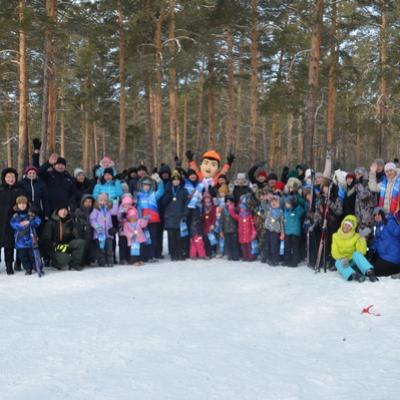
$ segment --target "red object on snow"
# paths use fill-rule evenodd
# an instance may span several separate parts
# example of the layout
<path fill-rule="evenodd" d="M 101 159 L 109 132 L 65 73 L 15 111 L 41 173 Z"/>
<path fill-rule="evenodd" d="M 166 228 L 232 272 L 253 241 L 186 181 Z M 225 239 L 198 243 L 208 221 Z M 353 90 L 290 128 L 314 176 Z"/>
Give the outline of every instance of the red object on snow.
<path fill-rule="evenodd" d="M 372 312 L 370 311 L 373 306 L 374 305 L 369 305 L 369 306 L 362 309 L 361 314 L 369 314 L 375 316 L 381 316 L 381 314 Z"/>

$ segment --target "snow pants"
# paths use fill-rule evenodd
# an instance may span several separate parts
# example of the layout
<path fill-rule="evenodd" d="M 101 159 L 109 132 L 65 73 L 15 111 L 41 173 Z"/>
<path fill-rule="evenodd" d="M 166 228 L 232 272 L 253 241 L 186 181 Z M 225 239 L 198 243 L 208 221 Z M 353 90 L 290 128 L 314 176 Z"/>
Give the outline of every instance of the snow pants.
<path fill-rule="evenodd" d="M 168 236 L 168 248 L 170 256 L 172 261 L 179 260 L 184 260 L 185 258 L 185 238 L 181 238 L 180 235 L 180 229 L 169 229 L 167 230 Z"/>
<path fill-rule="evenodd" d="M 359 252 L 355 251 L 353 254 L 348 266 L 343 266 L 341 260 L 336 260 L 335 265 L 338 271 L 342 276 L 346 280 L 351 280 L 352 274 L 356 272 L 355 267 L 364 275 L 366 275 L 366 272 L 371 269 L 374 269 L 373 265 Z"/>
<path fill-rule="evenodd" d="M 280 241 L 280 234 L 281 233 L 277 232 L 266 231 L 264 249 L 261 250 L 263 251 L 262 256 L 266 258 L 265 259 L 273 265 L 277 265 L 279 263 L 280 259 L 279 253 Z"/>
<path fill-rule="evenodd" d="M 22 249 L 17 249 L 17 254 L 20 260 L 23 267 L 25 271 L 31 271 L 35 269 L 35 259 L 32 248 L 20 248 Z"/>
<path fill-rule="evenodd" d="M 98 254 L 97 261 L 99 266 L 103 266 L 106 264 L 114 264 L 114 249 L 113 249 L 115 241 L 111 238 L 107 238 L 105 242 L 105 245 L 103 249 L 100 248 L 98 243 Z"/>
<path fill-rule="evenodd" d="M 242 243 L 240 245 L 242 253 L 242 257 L 244 261 L 254 261 L 256 258 L 256 256 L 252 254 L 251 249 L 251 243 Z"/>
<path fill-rule="evenodd" d="M 202 236 L 195 236 L 190 239 L 190 249 L 189 254 L 190 258 L 198 258 L 196 257 L 205 258 L 206 256 L 205 248 L 204 246 L 204 242 Z"/>
<path fill-rule="evenodd" d="M 389 276 L 391 275 L 400 273 L 400 265 L 392 263 L 381 258 L 377 258 L 373 263 L 375 271 L 376 276 Z"/>
<path fill-rule="evenodd" d="M 300 248 L 300 242 L 301 238 L 300 236 L 292 235 L 285 235 L 285 242 L 284 261 L 285 265 L 291 267 L 297 267 L 299 262 L 301 261 Z"/>
<path fill-rule="evenodd" d="M 69 247 L 69 253 L 65 253 L 57 252 L 53 249 L 50 253 L 50 255 L 53 265 L 57 268 L 62 268 L 68 266 L 71 268 L 80 267 L 82 266 L 82 261 L 84 253 L 85 247 L 85 241 L 82 239 L 74 239 L 68 243 Z"/>
<path fill-rule="evenodd" d="M 224 252 L 228 259 L 228 260 L 237 261 L 240 259 L 240 250 L 238 241 L 238 237 L 237 233 L 224 233 Z"/>

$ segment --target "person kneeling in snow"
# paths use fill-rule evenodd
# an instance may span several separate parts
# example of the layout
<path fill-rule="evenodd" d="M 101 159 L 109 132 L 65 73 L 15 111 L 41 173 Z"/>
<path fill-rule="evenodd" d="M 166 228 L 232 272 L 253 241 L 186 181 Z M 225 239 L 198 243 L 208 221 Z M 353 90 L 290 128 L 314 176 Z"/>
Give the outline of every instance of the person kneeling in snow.
<path fill-rule="evenodd" d="M 357 223 L 358 225 L 357 217 L 353 215 L 349 215 L 344 218 L 338 231 L 333 236 L 331 252 L 333 258 L 336 260 L 335 265 L 340 274 L 347 280 L 357 280 L 362 283 L 367 275 L 372 283 L 378 280 L 375 275 L 374 268 L 364 256 L 367 251 L 367 246 L 365 238 L 356 233 Z"/>

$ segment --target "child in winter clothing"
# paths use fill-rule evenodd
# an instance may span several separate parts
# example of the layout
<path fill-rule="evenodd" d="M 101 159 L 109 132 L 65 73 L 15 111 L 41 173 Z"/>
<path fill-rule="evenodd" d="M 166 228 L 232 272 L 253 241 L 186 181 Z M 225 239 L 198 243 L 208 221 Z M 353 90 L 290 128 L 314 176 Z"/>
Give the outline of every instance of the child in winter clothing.
<path fill-rule="evenodd" d="M 16 200 L 16 203 L 14 207 L 15 213 L 11 219 L 10 223 L 15 233 L 15 247 L 17 250 L 18 256 L 25 270 L 25 275 L 31 275 L 33 270 L 35 269 L 35 259 L 33 247 L 33 236 L 36 236 L 35 228 L 38 228 L 41 222 L 40 218 L 31 210 L 28 211 L 29 205 L 27 197 L 23 196 L 19 196 Z M 42 265 L 39 266 L 40 270 L 42 269 Z"/>
<path fill-rule="evenodd" d="M 120 263 L 124 265 L 129 264 L 131 256 L 130 255 L 130 251 L 127 240 L 126 236 L 124 235 L 123 228 L 124 225 L 127 220 L 127 214 L 130 209 L 134 208 L 134 204 L 135 200 L 131 194 L 124 194 L 122 197 L 121 204 L 118 211 L 117 217 L 119 224 L 119 235 L 118 233 L 119 241 L 118 243 L 119 247 L 119 255 Z"/>
<path fill-rule="evenodd" d="M 93 192 L 93 196 L 97 201 L 98 196 L 102 193 L 107 193 L 109 201 L 118 200 L 123 194 L 123 190 L 121 186 L 121 182 L 117 179 L 114 179 L 115 172 L 113 168 L 105 168 L 101 177 L 100 182 L 95 185 Z"/>
<path fill-rule="evenodd" d="M 156 262 L 156 241 L 158 236 L 160 221 L 160 217 L 158 205 L 158 202 L 164 194 L 164 184 L 158 174 L 153 174 L 151 178 L 147 177 L 142 178 L 138 183 L 137 202 L 137 207 L 139 215 L 139 218 L 148 218 L 148 229 L 150 236 L 150 243 L 144 246 L 143 255 L 145 261 Z"/>
<path fill-rule="evenodd" d="M 138 219 L 138 213 L 135 207 L 131 206 L 126 214 L 126 218 L 122 221 L 122 232 L 124 237 L 126 238 L 130 256 L 130 263 L 136 266 L 141 266 L 145 263 L 143 258 L 142 253 L 143 244 L 146 243 L 146 237 L 143 229 L 147 227 L 148 221 L 146 218 Z"/>
<path fill-rule="evenodd" d="M 353 215 L 348 215 L 343 220 L 340 228 L 333 236 L 331 253 L 334 259 L 336 260 L 335 265 L 340 274 L 347 280 L 357 280 L 361 282 L 364 281 L 367 275 L 372 282 L 377 280 L 374 272 L 374 268 L 364 256 L 367 250 L 366 240 L 357 233 L 356 234 L 357 223 L 358 225 L 357 217 Z"/>
<path fill-rule="evenodd" d="M 248 206 L 249 197 L 250 195 L 249 193 L 245 193 L 240 196 L 239 201 L 239 212 L 237 213 L 232 203 L 228 207 L 229 213 L 238 223 L 238 237 L 242 253 L 242 256 L 245 261 L 254 261 L 256 256 L 252 253 L 251 242 L 256 239 L 256 231 L 254 223 L 253 216 Z"/>
<path fill-rule="evenodd" d="M 303 207 L 296 203 L 294 196 L 288 196 L 284 201 L 284 230 L 285 240 L 284 263 L 290 267 L 297 267 L 301 257 L 300 252 L 300 247 L 302 224 L 302 218 L 305 212 Z"/>
<path fill-rule="evenodd" d="M 228 260 L 237 261 L 240 259 L 240 254 L 238 238 L 238 224 L 235 218 L 232 217 L 229 212 L 229 207 L 234 207 L 234 200 L 233 196 L 227 196 L 226 203 L 222 206 L 220 211 L 221 215 L 220 220 L 220 235 L 224 240 L 224 252 L 228 259 Z"/>
<path fill-rule="evenodd" d="M 89 217 L 93 209 L 94 203 L 94 199 L 92 195 L 88 194 L 84 194 L 81 199 L 80 203 L 80 207 L 75 210 L 74 215 L 74 220 L 78 236 L 78 238 L 85 241 L 85 249 L 83 259 L 83 265 L 90 265 L 91 262 L 94 261 L 92 254 L 95 247 L 93 241 L 93 229 L 91 226 Z"/>
<path fill-rule="evenodd" d="M 94 230 L 94 234 L 93 238 L 97 241 L 99 254 L 98 261 L 99 266 L 107 265 L 109 267 L 113 267 L 114 262 L 113 245 L 113 238 L 116 232 L 112 222 L 112 216 L 116 215 L 118 211 L 118 203 L 110 203 L 107 193 L 101 193 L 98 197 L 93 210 L 90 215 L 90 224 Z"/>
<path fill-rule="evenodd" d="M 214 231 L 216 223 L 216 206 L 214 205 L 212 197 L 209 193 L 205 193 L 203 196 L 202 218 L 203 232 L 204 236 L 204 240 L 206 252 L 206 256 L 210 258 L 216 254 L 217 242 L 216 236 Z"/>
<path fill-rule="evenodd" d="M 280 258 L 279 253 L 280 241 L 285 239 L 284 230 L 283 211 L 280 206 L 280 197 L 274 194 L 269 204 L 266 204 L 264 217 L 265 245 L 262 262 L 268 262 L 270 265 L 275 266 L 279 264 Z"/>

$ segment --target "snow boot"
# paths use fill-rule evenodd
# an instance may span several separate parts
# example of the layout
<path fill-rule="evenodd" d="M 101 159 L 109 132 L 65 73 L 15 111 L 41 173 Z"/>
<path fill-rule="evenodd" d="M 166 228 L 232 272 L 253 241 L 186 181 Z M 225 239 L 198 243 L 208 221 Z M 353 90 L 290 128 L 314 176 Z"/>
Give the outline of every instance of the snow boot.
<path fill-rule="evenodd" d="M 365 281 L 365 276 L 357 272 L 354 272 L 351 276 L 351 280 L 352 280 L 360 282 L 360 283 Z"/>
<path fill-rule="evenodd" d="M 25 271 L 25 275 L 28 275 L 26 276 L 31 275 L 32 275 L 32 270 L 30 269 Z"/>
<path fill-rule="evenodd" d="M 371 282 L 376 282 L 380 279 L 377 278 L 373 269 L 369 269 L 366 273 L 366 274 Z"/>
<path fill-rule="evenodd" d="M 11 275 L 14 274 L 14 269 L 13 271 L 12 263 L 6 263 L 6 271 L 7 275 Z"/>

